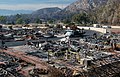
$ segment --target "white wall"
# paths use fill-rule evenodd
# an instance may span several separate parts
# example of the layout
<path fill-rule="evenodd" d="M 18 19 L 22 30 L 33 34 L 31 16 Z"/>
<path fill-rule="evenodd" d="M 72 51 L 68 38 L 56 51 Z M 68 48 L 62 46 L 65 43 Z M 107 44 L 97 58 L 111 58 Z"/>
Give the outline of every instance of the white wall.
<path fill-rule="evenodd" d="M 111 26 L 111 28 L 120 28 L 120 26 Z"/>
<path fill-rule="evenodd" d="M 103 33 L 106 33 L 107 30 L 103 28 L 99 28 L 91 27 L 82 27 L 78 26 L 78 28 L 87 30 L 91 30 Z"/>

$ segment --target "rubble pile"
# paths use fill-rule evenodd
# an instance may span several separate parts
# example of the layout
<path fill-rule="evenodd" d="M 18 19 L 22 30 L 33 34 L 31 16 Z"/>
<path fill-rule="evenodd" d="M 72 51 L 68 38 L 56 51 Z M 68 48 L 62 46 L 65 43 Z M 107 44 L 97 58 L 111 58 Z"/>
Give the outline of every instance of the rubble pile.
<path fill-rule="evenodd" d="M 92 76 L 103 77 L 119 77 L 120 75 L 119 76 L 120 70 L 120 63 L 119 59 L 120 61 L 120 56 L 119 55 L 116 55 L 109 57 L 97 60 L 98 61 L 92 61 L 95 63 L 91 65 L 90 70 L 88 70 L 89 77 L 94 77 Z M 94 74 L 91 73 L 96 73 Z M 91 76 L 89 75 L 91 74 Z"/>
<path fill-rule="evenodd" d="M 44 66 L 40 64 L 44 64 L 44 62 L 42 62 L 39 60 L 34 61 L 34 59 L 36 59 L 34 56 L 33 59 L 29 56 L 26 55 L 26 57 L 22 54 L 20 54 L 21 57 L 21 55 L 23 56 L 21 59 L 18 55 L 18 58 L 16 54 L 16 56 L 12 56 L 12 54 L 9 55 L 9 53 L 5 53 L 5 51 L 3 51 L 3 53 L 1 50 L 0 55 L 0 76 L 3 77 L 64 77 L 64 75 L 61 71 L 57 71 L 59 70 L 53 67 L 50 67 L 45 64 Z M 23 58 L 24 56 L 26 59 L 22 60 Z M 28 58 L 31 58 L 31 60 L 28 60 Z M 6 51 L 7 52 L 8 52 L 10 51 Z M 35 62 L 30 62 L 33 61 Z M 13 51 L 12 53 L 14 53 Z"/>
<path fill-rule="evenodd" d="M 115 62 L 117 63 L 114 63 L 106 65 L 99 67 L 93 67 L 86 72 L 84 72 L 78 73 L 80 74 L 76 77 L 119 77 L 120 76 L 119 72 L 120 74 L 120 68 L 119 70 L 120 66 L 120 62 Z"/>
<path fill-rule="evenodd" d="M 7 76 L 14 77 L 25 77 L 23 75 L 18 72 L 18 70 L 21 70 L 19 69 L 21 64 L 20 64 L 19 60 L 20 61 L 19 59 L 9 55 L 5 53 L 0 52 L 0 63 L 1 61 L 0 68 L 0 76 L 3 77 L 9 77 Z M 2 62 L 3 62 L 3 63 L 2 64 Z"/>
<path fill-rule="evenodd" d="M 44 32 L 43 32 L 39 29 L 28 29 L 18 30 L 16 31 L 12 30 L 12 32 L 4 34 L 4 38 L 0 38 L 1 40 L 0 62 L 0 77 L 120 77 L 120 55 L 119 49 L 120 39 L 114 36 L 116 36 L 117 35 L 106 33 L 107 34 L 102 34 L 98 37 L 96 32 L 90 35 L 85 35 L 84 37 L 80 37 L 85 33 L 82 29 L 82 33 L 79 29 L 75 30 L 69 30 L 71 29 L 66 30 L 62 30 L 58 31 L 51 28 L 49 31 L 49 29 Z M 3 39 L 6 38 L 6 40 Z"/>

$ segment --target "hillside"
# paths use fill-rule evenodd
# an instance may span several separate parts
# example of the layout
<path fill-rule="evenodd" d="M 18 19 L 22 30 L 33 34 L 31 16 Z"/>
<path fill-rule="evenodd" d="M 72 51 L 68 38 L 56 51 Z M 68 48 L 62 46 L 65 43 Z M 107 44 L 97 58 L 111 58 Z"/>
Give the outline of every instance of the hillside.
<path fill-rule="evenodd" d="M 46 20 L 53 19 L 62 20 L 67 18 L 71 18 L 72 15 L 83 12 L 88 12 L 96 8 L 98 8 L 98 7 L 106 4 L 108 0 L 80 0 L 76 1 L 73 3 L 69 5 L 65 8 L 63 10 L 57 7 L 50 8 L 46 8 L 40 9 L 36 11 L 35 11 L 29 16 L 32 18 L 40 18 Z"/>
<path fill-rule="evenodd" d="M 71 4 L 64 9 L 58 13 L 56 17 L 58 16 L 58 18 L 68 19 L 69 18 L 71 19 L 72 16 L 76 14 L 78 14 L 84 12 L 88 14 L 91 21 L 94 20 L 94 22 L 105 24 L 116 25 L 120 25 L 120 3 L 119 5 L 120 1 L 120 0 L 79 0 Z"/>
<path fill-rule="evenodd" d="M 95 10 L 98 22 L 102 23 L 107 24 L 120 25 L 120 6 L 119 2 L 120 4 L 120 0 L 109 0 L 107 3 L 107 5 L 100 7 L 100 8 Z"/>
<path fill-rule="evenodd" d="M 83 12 L 90 12 L 92 10 L 99 8 L 101 6 L 105 5 L 106 4 L 108 0 L 78 0 L 73 3 L 69 5 L 65 8 L 53 16 L 53 18 L 63 19 L 70 18 L 72 17 L 70 16 L 74 16 L 72 15 L 77 14 Z"/>
<path fill-rule="evenodd" d="M 54 19 L 59 20 L 64 20 L 68 19 L 71 20 L 71 19 L 75 14 L 79 14 L 84 12 L 87 13 L 88 17 L 92 23 L 101 23 L 105 24 L 120 25 L 120 0 L 78 0 L 73 3 L 67 6 L 67 7 L 63 9 L 57 8 L 59 7 L 47 8 L 40 9 L 36 11 L 35 11 L 30 14 L 21 14 L 19 17 L 21 18 L 22 22 L 29 22 L 27 23 L 34 22 L 32 23 L 37 22 L 35 21 L 39 19 L 48 20 Z M 5 21 L 8 22 L 16 22 L 16 19 L 20 19 L 15 15 L 13 16 L 8 16 L 7 19 L 2 22 L 3 24 Z"/>
<path fill-rule="evenodd" d="M 52 7 L 54 8 L 46 8 L 40 9 L 36 11 L 34 11 L 31 15 L 31 17 L 36 18 L 37 17 L 42 19 L 46 19 L 50 18 L 55 14 L 60 11 L 61 11 L 61 9 L 57 7 Z"/>
<path fill-rule="evenodd" d="M 64 9 L 64 11 L 66 11 L 74 13 L 82 11 L 87 11 L 92 10 L 98 7 L 106 4 L 108 0 L 79 0 L 71 4 Z"/>

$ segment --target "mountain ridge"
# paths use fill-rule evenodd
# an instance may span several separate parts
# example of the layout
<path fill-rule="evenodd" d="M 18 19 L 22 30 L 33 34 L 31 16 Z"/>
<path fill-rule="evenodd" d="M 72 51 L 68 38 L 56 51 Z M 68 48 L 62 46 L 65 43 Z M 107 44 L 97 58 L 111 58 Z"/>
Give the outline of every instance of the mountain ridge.
<path fill-rule="evenodd" d="M 88 14 L 91 19 L 93 16 L 93 20 L 96 20 L 94 21 L 98 23 L 109 24 L 120 24 L 120 0 L 78 0 L 74 2 L 66 7 L 67 8 L 61 9 L 57 7 L 47 8 L 40 9 L 31 13 L 32 14 L 24 15 L 24 13 L 21 17 L 23 18 L 23 21 L 25 17 L 27 21 L 28 18 L 30 21 L 34 21 L 37 18 L 45 20 L 59 20 L 70 19 L 71 21 L 72 16 L 76 15 L 74 14 L 87 13 L 87 16 Z M 12 21 L 12 19 L 16 20 L 15 19 L 14 17 L 16 16 L 11 16 L 13 17 L 10 17 Z"/>
<path fill-rule="evenodd" d="M 98 17 L 99 22 L 101 23 L 108 24 L 106 23 L 114 24 L 115 25 L 120 24 L 120 3 L 119 5 L 120 1 L 120 0 L 109 0 L 106 5 L 98 9 L 96 13 Z"/>
<path fill-rule="evenodd" d="M 31 16 L 32 16 L 44 19 L 51 18 L 53 15 L 62 10 L 63 9 L 61 9 L 57 7 L 54 7 L 50 8 L 46 8 L 40 9 L 36 11 L 32 12 Z"/>
<path fill-rule="evenodd" d="M 108 0 L 77 0 L 77 1 L 67 6 L 64 10 L 67 11 L 72 12 L 83 11 L 81 10 L 86 11 L 93 10 L 93 9 L 103 5 L 107 3 Z"/>
<path fill-rule="evenodd" d="M 56 14 L 53 15 L 53 18 L 63 19 L 67 19 L 71 18 L 74 14 L 78 14 L 83 12 L 87 13 L 99 8 L 101 6 L 106 5 L 106 4 L 108 0 L 78 0 L 69 5 L 65 8 Z"/>
<path fill-rule="evenodd" d="M 12 10 L 4 9 L 0 9 L 0 15 L 5 15 L 3 16 L 9 15 L 22 14 L 29 14 L 33 12 L 32 10 Z"/>

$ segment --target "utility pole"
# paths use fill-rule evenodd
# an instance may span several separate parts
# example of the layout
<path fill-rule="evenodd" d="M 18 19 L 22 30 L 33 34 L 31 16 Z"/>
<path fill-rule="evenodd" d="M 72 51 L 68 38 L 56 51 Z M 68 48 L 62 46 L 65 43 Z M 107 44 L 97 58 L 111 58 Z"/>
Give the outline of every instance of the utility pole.
<path fill-rule="evenodd" d="M 48 57 L 47 56 L 48 60 L 48 64 L 49 62 L 49 48 L 48 44 L 49 46 L 48 39 L 47 37 L 46 42 L 47 44 L 46 48 L 47 46 Z"/>

